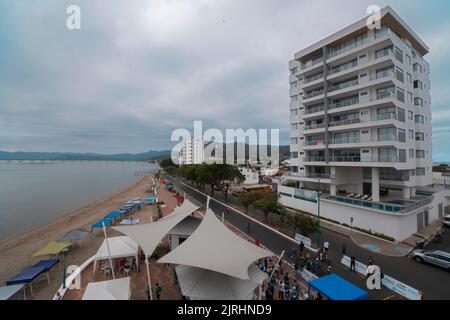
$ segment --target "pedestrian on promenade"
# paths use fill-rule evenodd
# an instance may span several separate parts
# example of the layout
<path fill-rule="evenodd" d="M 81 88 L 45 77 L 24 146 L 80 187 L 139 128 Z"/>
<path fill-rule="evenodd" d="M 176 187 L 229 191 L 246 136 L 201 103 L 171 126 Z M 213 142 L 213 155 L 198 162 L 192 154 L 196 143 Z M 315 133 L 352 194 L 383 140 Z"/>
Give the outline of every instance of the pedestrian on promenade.
<path fill-rule="evenodd" d="M 278 292 L 278 298 L 279 300 L 283 300 L 284 298 L 284 284 L 283 280 L 280 279 L 279 281 Z"/>
<path fill-rule="evenodd" d="M 247 233 L 250 234 L 251 232 L 250 226 L 250 222 L 248 222 L 247 225 Z"/>
<path fill-rule="evenodd" d="M 356 272 L 356 258 L 353 254 L 351 257 L 350 267 L 350 271 L 352 271 Z"/>
<path fill-rule="evenodd" d="M 155 289 L 157 300 L 160 300 L 162 291 L 162 287 L 158 284 L 160 283 L 156 283 L 156 291 Z"/>
<path fill-rule="evenodd" d="M 374 262 L 372 256 L 369 256 L 368 259 L 368 265 L 373 265 Z"/>
<path fill-rule="evenodd" d="M 304 246 L 304 244 L 302 240 L 299 245 L 300 253 L 303 254 L 305 244 Z"/>
<path fill-rule="evenodd" d="M 324 242 L 323 246 L 325 254 L 328 253 L 329 247 L 330 244 L 328 240 L 324 241 Z"/>
<path fill-rule="evenodd" d="M 346 254 L 346 248 L 345 244 L 342 244 L 342 256 L 345 256 Z"/>
<path fill-rule="evenodd" d="M 255 244 L 258 246 L 260 246 L 261 242 L 259 239 L 255 239 Z"/>
<path fill-rule="evenodd" d="M 147 300 L 151 300 L 150 293 L 150 287 L 147 286 L 146 292 Z"/>

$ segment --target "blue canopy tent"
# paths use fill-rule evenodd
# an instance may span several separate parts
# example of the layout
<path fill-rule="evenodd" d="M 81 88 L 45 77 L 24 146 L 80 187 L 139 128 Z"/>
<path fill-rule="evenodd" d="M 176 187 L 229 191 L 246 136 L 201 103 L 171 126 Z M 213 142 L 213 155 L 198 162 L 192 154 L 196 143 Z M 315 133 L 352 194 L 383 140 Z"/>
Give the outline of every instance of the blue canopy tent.
<path fill-rule="evenodd" d="M 94 224 L 92 224 L 91 229 L 93 230 L 95 228 L 102 228 L 103 226 L 103 222 L 105 226 L 109 226 L 112 225 L 112 220 L 110 219 L 102 219 L 100 220 Z"/>
<path fill-rule="evenodd" d="M 31 295 L 33 296 L 32 282 L 39 276 L 44 273 L 46 272 L 46 267 L 42 266 L 37 266 L 39 267 L 34 267 L 28 268 L 24 270 L 20 273 L 12 278 L 6 281 L 7 286 L 19 284 L 28 284 L 30 287 Z"/>
<path fill-rule="evenodd" d="M 309 282 L 309 289 L 313 288 L 319 292 L 324 296 L 330 300 L 359 300 L 368 298 L 368 293 L 358 287 L 347 281 L 335 274 L 330 274 L 330 275 L 323 277 L 317 279 Z"/>
<path fill-rule="evenodd" d="M 113 211 L 111 212 L 104 217 L 106 219 L 114 219 L 119 217 L 120 215 L 120 213 L 116 211 Z"/>

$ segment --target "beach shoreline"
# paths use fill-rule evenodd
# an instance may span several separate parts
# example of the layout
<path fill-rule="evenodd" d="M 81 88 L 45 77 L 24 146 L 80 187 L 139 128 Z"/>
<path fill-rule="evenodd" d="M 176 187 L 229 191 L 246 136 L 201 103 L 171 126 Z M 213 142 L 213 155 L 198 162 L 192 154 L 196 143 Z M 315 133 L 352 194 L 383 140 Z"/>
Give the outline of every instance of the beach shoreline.
<path fill-rule="evenodd" d="M 5 284 L 5 281 L 26 268 L 37 262 L 40 259 L 31 259 L 32 254 L 51 241 L 56 241 L 70 231 L 74 229 L 81 229 L 90 230 L 90 226 L 111 211 L 119 209 L 125 202 L 136 196 L 142 197 L 150 193 L 151 187 L 151 180 L 149 176 L 145 176 L 137 179 L 132 183 L 125 187 L 104 197 L 93 201 L 77 209 L 67 213 L 45 224 L 0 241 L 0 253 L 3 257 L 0 261 L 0 286 Z M 82 263 L 86 257 L 94 255 L 99 246 L 90 244 L 101 243 L 103 234 L 98 233 L 94 232 L 81 242 L 90 241 L 89 246 L 82 246 L 83 250 L 75 250 L 68 255 L 68 263 L 73 264 Z M 146 221 L 152 213 L 152 208 L 148 208 L 138 214 Z M 34 298 L 43 299 L 51 298 L 46 292 L 52 290 L 42 290 L 44 294 L 39 294 Z"/>

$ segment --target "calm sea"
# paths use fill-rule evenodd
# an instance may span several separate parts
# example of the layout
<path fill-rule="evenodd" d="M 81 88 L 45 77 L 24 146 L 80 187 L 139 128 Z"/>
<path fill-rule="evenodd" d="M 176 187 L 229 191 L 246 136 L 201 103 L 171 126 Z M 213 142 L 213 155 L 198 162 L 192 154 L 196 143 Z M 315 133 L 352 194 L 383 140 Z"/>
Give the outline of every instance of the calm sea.
<path fill-rule="evenodd" d="M 28 164 L 0 163 L 0 240 L 7 238 L 42 225 L 109 194 L 120 190 L 139 178 L 144 173 L 159 168 L 156 164 L 133 162 L 114 163 L 102 162 L 97 163 L 91 162 L 76 163 Z"/>

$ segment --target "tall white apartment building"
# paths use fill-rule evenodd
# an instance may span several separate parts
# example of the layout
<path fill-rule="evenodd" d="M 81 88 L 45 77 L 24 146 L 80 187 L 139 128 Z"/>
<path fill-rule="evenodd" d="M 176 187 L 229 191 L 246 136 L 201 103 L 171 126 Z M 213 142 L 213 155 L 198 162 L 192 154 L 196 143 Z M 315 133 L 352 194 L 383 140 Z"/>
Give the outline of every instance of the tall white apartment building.
<path fill-rule="evenodd" d="M 189 138 L 191 139 L 185 139 L 181 147 L 179 157 L 179 165 L 190 164 L 200 164 L 204 162 L 204 145 L 202 139 L 195 139 Z"/>
<path fill-rule="evenodd" d="M 290 127 L 291 149 L 290 171 L 284 178 L 284 185 L 294 186 L 295 191 L 281 192 L 282 200 L 293 206 L 292 199 L 308 200 L 308 195 L 320 186 L 323 196 L 330 201 L 346 203 L 355 207 L 364 206 L 377 211 L 396 213 L 409 211 L 431 201 L 432 195 L 419 193 L 419 188 L 432 185 L 432 166 L 430 74 L 430 67 L 423 57 L 429 52 L 429 48 L 420 38 L 389 6 L 381 10 L 381 28 L 372 30 L 367 27 L 367 18 L 363 19 L 320 41 L 296 53 L 293 60 L 289 61 L 290 77 Z M 428 212 L 424 212 L 418 227 L 429 223 Z M 350 217 L 343 215 L 340 220 L 349 224 Z M 396 231 L 389 234 L 403 234 Z"/>

